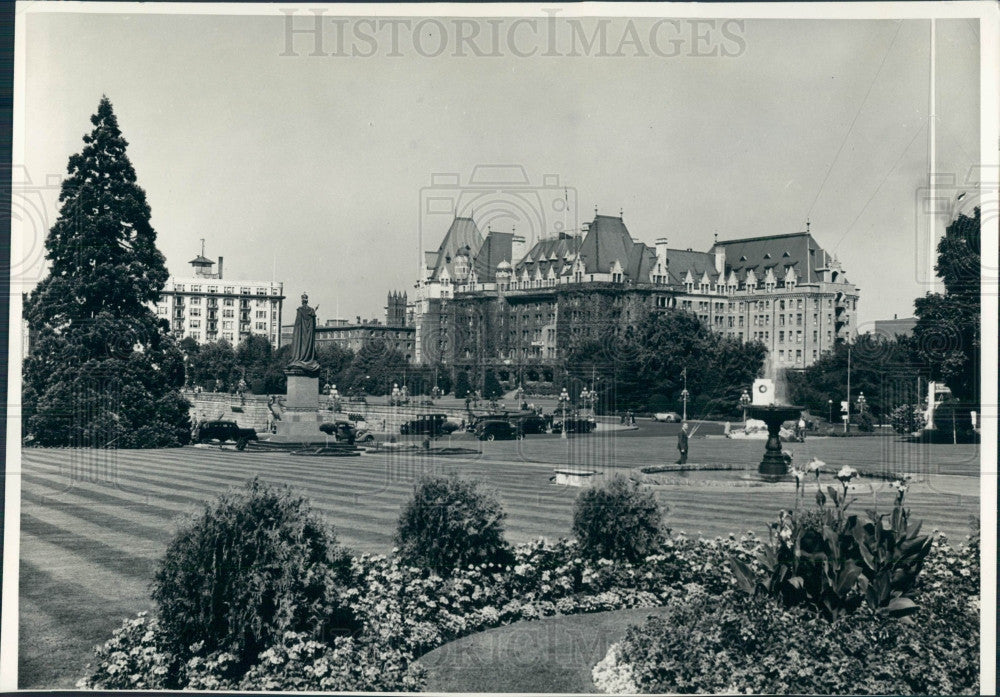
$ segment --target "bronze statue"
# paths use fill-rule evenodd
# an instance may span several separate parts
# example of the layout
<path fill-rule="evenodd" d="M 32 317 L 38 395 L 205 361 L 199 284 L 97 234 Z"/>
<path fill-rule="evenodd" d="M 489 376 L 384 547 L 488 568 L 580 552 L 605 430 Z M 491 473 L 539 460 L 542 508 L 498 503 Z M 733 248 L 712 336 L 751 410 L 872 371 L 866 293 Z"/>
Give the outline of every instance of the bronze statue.
<path fill-rule="evenodd" d="M 316 311 L 319 307 L 311 308 L 308 304 L 308 295 L 304 293 L 301 297 L 302 303 L 297 310 L 291 347 L 291 360 L 285 369 L 287 373 L 315 376 L 320 371 L 320 365 L 316 358 L 315 339 Z"/>

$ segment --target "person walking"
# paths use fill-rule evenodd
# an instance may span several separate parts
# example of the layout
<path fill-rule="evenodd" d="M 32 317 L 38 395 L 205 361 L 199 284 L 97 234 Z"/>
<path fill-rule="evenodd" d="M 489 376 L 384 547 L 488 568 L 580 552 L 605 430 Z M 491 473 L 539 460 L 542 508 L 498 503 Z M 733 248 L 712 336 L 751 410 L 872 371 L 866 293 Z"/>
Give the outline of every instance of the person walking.
<path fill-rule="evenodd" d="M 677 464 L 686 464 L 688 452 L 688 442 L 687 423 L 682 424 L 681 430 L 678 435 L 678 441 L 677 445 L 680 455 Z"/>

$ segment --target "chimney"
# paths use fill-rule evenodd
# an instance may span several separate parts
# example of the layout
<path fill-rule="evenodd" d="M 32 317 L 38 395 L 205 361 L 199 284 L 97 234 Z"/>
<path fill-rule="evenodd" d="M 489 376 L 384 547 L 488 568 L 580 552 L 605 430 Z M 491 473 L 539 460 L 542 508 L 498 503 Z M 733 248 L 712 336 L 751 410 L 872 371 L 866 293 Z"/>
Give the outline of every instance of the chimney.
<path fill-rule="evenodd" d="M 721 276 L 725 271 L 726 258 L 725 251 L 725 247 L 720 245 L 714 245 L 715 259 L 715 268 L 717 273 Z"/>
<path fill-rule="evenodd" d="M 217 273 L 217 277 L 222 280 L 223 276 L 223 256 L 218 257 Z"/>
<path fill-rule="evenodd" d="M 527 252 L 526 245 L 526 240 L 524 236 L 520 235 L 513 235 L 512 242 L 511 259 L 508 260 L 512 266 L 521 261 Z"/>
<path fill-rule="evenodd" d="M 667 247 L 668 241 L 664 236 L 655 240 L 656 257 L 657 261 L 666 265 L 667 261 Z"/>
<path fill-rule="evenodd" d="M 360 316 L 356 316 L 356 323 L 357 325 L 361 325 L 362 324 Z"/>

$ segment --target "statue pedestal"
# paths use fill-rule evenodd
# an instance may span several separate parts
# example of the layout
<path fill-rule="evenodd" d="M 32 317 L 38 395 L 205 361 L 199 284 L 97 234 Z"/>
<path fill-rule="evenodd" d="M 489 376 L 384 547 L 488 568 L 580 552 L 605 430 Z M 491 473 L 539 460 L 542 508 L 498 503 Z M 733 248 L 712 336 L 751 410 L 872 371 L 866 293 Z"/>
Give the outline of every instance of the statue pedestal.
<path fill-rule="evenodd" d="M 323 421 L 319 410 L 318 377 L 286 373 L 286 397 L 284 403 L 284 410 L 281 420 L 276 423 L 276 432 L 267 441 L 276 443 L 325 443 L 328 438 L 319 428 Z"/>

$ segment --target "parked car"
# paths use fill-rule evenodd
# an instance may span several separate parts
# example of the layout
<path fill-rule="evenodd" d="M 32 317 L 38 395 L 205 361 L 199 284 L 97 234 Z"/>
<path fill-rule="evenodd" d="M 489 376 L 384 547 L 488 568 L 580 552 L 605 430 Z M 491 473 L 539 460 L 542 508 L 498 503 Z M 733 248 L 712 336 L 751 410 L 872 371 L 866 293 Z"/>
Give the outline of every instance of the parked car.
<path fill-rule="evenodd" d="M 680 414 L 670 411 L 672 412 L 666 412 L 656 413 L 652 416 L 652 420 L 658 422 L 676 423 L 681 422 L 682 419 Z"/>
<path fill-rule="evenodd" d="M 476 437 L 480 440 L 490 441 L 497 440 L 519 440 L 523 438 L 523 434 L 519 428 L 508 420 L 495 419 L 481 421 L 477 426 L 475 432 Z"/>
<path fill-rule="evenodd" d="M 370 428 L 363 414 L 359 413 L 352 413 L 347 413 L 347 418 L 353 427 L 359 430 Z"/>
<path fill-rule="evenodd" d="M 426 415 L 421 415 L 401 425 L 400 432 L 403 435 L 415 435 L 420 434 L 425 435 L 436 436 L 451 433 L 457 429 L 458 425 L 448 421 L 446 414 L 428 414 Z"/>
<path fill-rule="evenodd" d="M 571 417 L 566 419 L 566 433 L 589 433 L 595 430 L 597 426 L 596 421 L 587 418 L 579 417 Z M 554 419 L 552 425 L 552 433 L 561 434 L 563 429 L 562 419 Z"/>
<path fill-rule="evenodd" d="M 256 431 L 251 428 L 241 428 L 235 421 L 225 420 L 215 420 L 200 423 L 197 427 L 194 442 L 203 443 L 210 441 L 216 441 L 220 443 L 229 442 L 235 442 L 238 450 L 244 450 L 250 440 L 259 440 Z"/>
<path fill-rule="evenodd" d="M 325 434 L 334 436 L 340 441 L 351 443 L 359 442 L 362 443 L 373 443 L 375 440 L 374 434 L 366 427 L 358 427 L 356 422 L 348 420 L 349 421 L 337 421 L 325 423 L 320 426 L 320 430 Z"/>
<path fill-rule="evenodd" d="M 514 417 L 513 420 L 524 435 L 547 433 L 549 426 L 549 420 L 536 414 L 528 414 Z"/>

